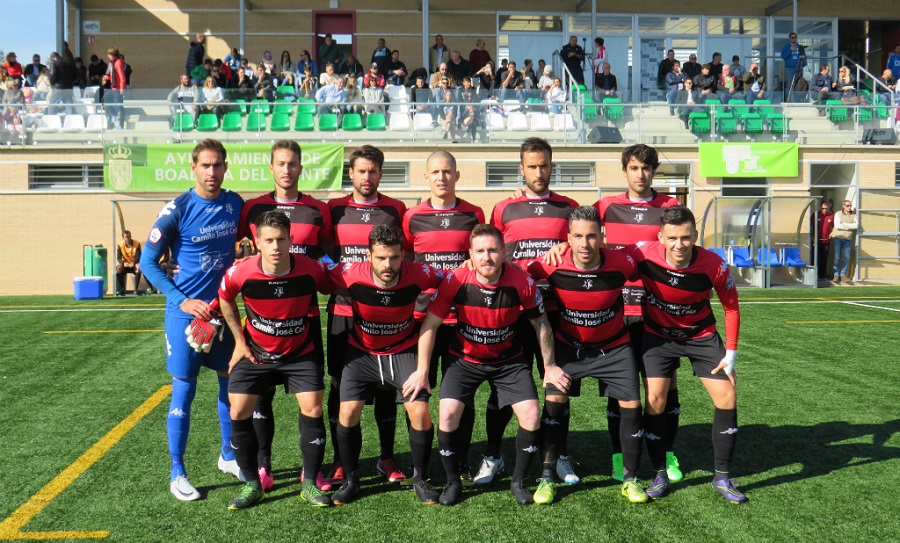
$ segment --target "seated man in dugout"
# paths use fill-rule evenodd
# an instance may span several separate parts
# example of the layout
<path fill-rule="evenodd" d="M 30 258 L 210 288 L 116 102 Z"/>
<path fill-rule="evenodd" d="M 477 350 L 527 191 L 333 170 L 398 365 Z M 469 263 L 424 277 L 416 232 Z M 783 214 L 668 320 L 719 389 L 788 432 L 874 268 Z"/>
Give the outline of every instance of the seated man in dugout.
<path fill-rule="evenodd" d="M 122 232 L 122 241 L 118 243 L 116 257 L 116 287 L 115 296 L 124 296 L 126 288 L 126 274 L 134 274 L 134 294 L 137 296 L 141 294 L 139 288 L 141 277 L 140 266 L 141 248 L 141 244 L 138 240 L 133 240 L 129 229 Z"/>

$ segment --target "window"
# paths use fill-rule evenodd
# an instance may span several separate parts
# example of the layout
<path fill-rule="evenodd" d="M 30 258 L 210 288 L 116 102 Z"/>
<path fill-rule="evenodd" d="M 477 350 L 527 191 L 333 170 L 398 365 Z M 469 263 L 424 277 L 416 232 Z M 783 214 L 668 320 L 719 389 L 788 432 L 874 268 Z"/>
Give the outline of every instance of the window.
<path fill-rule="evenodd" d="M 103 189 L 103 166 L 99 164 L 95 165 L 29 165 L 29 190 L 36 190 L 96 189 Z"/>
<path fill-rule="evenodd" d="M 768 178 L 751 178 L 743 177 L 741 178 L 722 178 L 721 191 L 721 196 L 768 196 Z"/>
<path fill-rule="evenodd" d="M 382 171 L 382 177 L 380 181 L 380 186 L 403 187 L 409 186 L 409 163 L 405 162 L 393 162 L 385 161 Z M 349 176 L 349 161 L 344 161 L 342 179 L 342 189 L 352 189 L 352 183 Z"/>
<path fill-rule="evenodd" d="M 556 162 L 551 175 L 551 188 L 593 186 L 595 177 L 594 170 L 595 163 L 590 162 Z M 500 187 L 519 186 L 523 184 L 519 169 L 519 162 L 500 162 L 492 163 L 488 162 L 486 166 L 487 187 Z"/>
<path fill-rule="evenodd" d="M 562 32 L 562 17 L 553 15 L 527 14 L 518 14 L 514 15 L 499 15 L 499 24 L 500 30 L 504 32 L 517 31 L 546 32 Z"/>

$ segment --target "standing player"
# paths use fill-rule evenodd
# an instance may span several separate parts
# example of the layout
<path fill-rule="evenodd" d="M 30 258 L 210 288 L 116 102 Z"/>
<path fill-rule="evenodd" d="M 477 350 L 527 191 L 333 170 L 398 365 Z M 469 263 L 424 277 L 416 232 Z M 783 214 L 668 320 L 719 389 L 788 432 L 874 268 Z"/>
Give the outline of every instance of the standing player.
<path fill-rule="evenodd" d="M 636 503 L 647 502 L 648 496 L 637 480 L 643 433 L 641 426 L 640 389 L 637 362 L 623 318 L 622 288 L 626 281 L 638 279 L 634 259 L 623 251 L 602 250 L 598 211 L 590 206 L 580 206 L 573 211 L 569 221 L 568 250 L 561 255 L 559 266 L 533 260 L 528 270 L 535 279 L 547 279 L 559 303 L 558 322 L 555 328 L 555 351 L 557 363 L 574 381 L 568 394 L 552 385 L 547 386 L 542 424 L 543 478 L 552 483 L 560 444 L 566 439 L 563 430 L 569 426 L 569 396 L 579 396 L 580 380 L 586 377 L 598 378 L 602 394 L 620 400 L 622 416 L 620 431 L 624 460 L 624 481 L 621 492 L 630 501 Z M 554 485 L 541 485 L 534 497 L 536 503 L 551 503 L 555 496 Z"/>
<path fill-rule="evenodd" d="M 241 216 L 238 238 L 248 237 L 254 238 L 256 234 L 255 222 L 266 212 L 276 210 L 285 214 L 290 222 L 290 252 L 316 259 L 321 258 L 333 243 L 333 232 L 330 212 L 326 204 L 299 190 L 298 185 L 303 169 L 301 162 L 301 148 L 294 140 L 279 140 L 272 145 L 269 168 L 274 180 L 274 191 L 245 202 Z M 271 475 L 271 451 L 274 433 L 274 418 L 272 406 L 275 391 L 274 387 L 258 396 L 252 419 L 259 445 L 258 463 L 259 469 L 258 475 L 265 491 L 275 485 Z M 324 349 L 322 341 L 319 307 L 317 302 L 310 304 L 309 329 L 319 332 L 312 333 L 312 340 L 320 362 L 324 364 Z M 317 475 L 317 485 L 323 490 L 330 490 L 330 485 L 324 477 Z"/>
<path fill-rule="evenodd" d="M 664 209 L 680 205 L 675 198 L 659 193 L 652 188 L 653 179 L 659 166 L 658 153 L 654 148 L 643 144 L 637 144 L 624 149 L 620 158 L 628 189 L 622 194 L 602 198 L 596 204 L 604 230 L 606 249 L 622 249 L 628 244 L 656 241 L 659 230 L 659 221 Z M 640 281 L 629 281 L 623 289 L 625 308 L 625 320 L 628 327 L 634 351 L 640 354 L 643 330 L 641 307 L 645 289 Z M 667 465 L 669 480 L 680 481 L 683 477 L 678 461 L 673 452 L 673 443 L 677 432 L 680 409 L 676 380 L 673 373 L 670 391 L 667 398 L 667 426 L 671 433 L 666 435 Z M 623 452 L 620 438 L 621 411 L 618 400 L 611 396 L 608 401 L 607 421 L 613 450 L 612 463 L 612 479 L 623 481 Z"/>
<path fill-rule="evenodd" d="M 341 263 L 364 262 L 369 243 L 369 234 L 373 227 L 380 224 L 400 228 L 407 208 L 402 202 L 379 193 L 378 188 L 383 171 L 384 153 L 377 148 L 369 145 L 362 145 L 351 154 L 349 172 L 353 187 L 349 195 L 328 201 L 334 232 L 334 248 L 333 261 Z M 342 483 L 344 479 L 344 469 L 341 461 L 339 445 L 336 438 L 340 400 L 339 394 L 341 373 L 345 358 L 345 352 L 353 322 L 350 301 L 346 296 L 338 295 L 331 298 L 328 305 L 328 337 L 327 348 L 328 372 L 332 379 L 327 406 L 335 456 L 328 479 L 332 483 Z M 392 482 L 401 481 L 407 477 L 400 470 L 394 457 L 394 447 L 397 408 L 394 399 L 394 391 L 386 389 L 376 393 L 374 403 L 375 418 L 378 426 L 381 448 L 377 469 Z"/>
<path fill-rule="evenodd" d="M 420 204 L 408 210 L 403 219 L 403 230 L 407 246 L 414 250 L 414 260 L 448 271 L 460 267 L 467 258 L 469 246 L 469 234 L 476 225 L 484 223 L 485 219 L 482 209 L 456 197 L 455 188 L 460 176 L 454 155 L 446 151 L 435 151 L 426 160 L 426 177 L 432 194 Z M 430 385 L 433 389 L 437 385 L 438 359 L 442 361 L 442 372 L 447 368 L 449 340 L 455 331 L 456 313 L 452 311 L 438 329 L 429 369 Z M 472 486 L 472 479 L 468 465 L 468 445 L 471 441 L 474 422 L 474 410 L 467 406 L 461 420 L 465 449 L 459 451 L 460 470 L 463 486 Z M 416 309 L 416 318 L 419 323 L 423 320 L 433 292 L 429 290 L 420 295 Z"/>
<path fill-rule="evenodd" d="M 530 261 L 541 258 L 549 249 L 567 238 L 569 215 L 578 204 L 570 198 L 552 192 L 549 187 L 552 171 L 552 148 L 545 140 L 538 138 L 527 138 L 520 147 L 520 171 L 525 183 L 524 192 L 519 196 L 498 202 L 492 211 L 490 223 L 502 233 L 507 261 L 519 264 L 524 269 Z M 496 474 L 506 468 L 500 450 L 503 433 L 512 416 L 512 409 L 497 410 L 496 393 L 493 391 L 487 407 L 486 418 L 487 448 L 483 460 L 474 480 L 476 485 L 483 485 L 491 482 Z M 518 326 L 518 333 L 522 342 L 525 359 L 529 362 L 537 356 L 539 373 L 544 373 L 540 347 L 527 317 L 521 316 Z M 563 450 L 557 464 L 560 478 L 571 484 L 578 481 L 570 465 L 568 457 Z M 544 291 L 548 313 L 556 310 L 552 295 Z"/>
<path fill-rule="evenodd" d="M 545 367 L 544 383 L 566 391 L 570 383 L 569 376 L 554 363 L 553 333 L 544 311 L 542 296 L 533 279 L 523 270 L 505 263 L 505 249 L 502 234 L 492 225 L 477 225 L 470 235 L 470 256 L 474 269 L 460 268 L 447 278 L 438 290 L 422 325 L 419 347 L 419 364 L 427 363 L 434 347 L 436 331 L 455 305 L 457 313 L 456 331 L 451 341 L 450 352 L 455 358 L 450 364 L 442 380 L 438 440 L 447 483 L 440 497 L 442 505 L 454 505 L 461 500 L 462 491 L 457 453 L 463 448 L 460 421 L 464 407 L 473 404 L 476 390 L 486 380 L 497 390 L 499 408 L 511 406 L 519 422 L 516 440 L 516 460 L 510 489 L 520 505 L 532 504 L 533 496 L 524 483 L 528 467 L 540 445 L 540 422 L 539 405 L 530 362 L 525 359 L 517 331 L 520 314 L 529 319 L 538 337 Z M 541 478 L 538 493 L 544 485 L 551 484 Z"/>
<path fill-rule="evenodd" d="M 727 263 L 713 253 L 696 246 L 697 234 L 694 216 L 688 209 L 680 206 L 663 211 L 658 243 L 642 244 L 636 253 L 639 271 L 647 292 L 644 307 L 643 363 L 646 375 L 645 436 L 649 454 L 656 476 L 647 490 L 648 497 L 655 498 L 665 495 L 669 486 L 665 458 L 665 441 L 667 418 L 664 413 L 669 382 L 679 365 L 680 356 L 689 358 L 696 376 L 700 378 L 715 406 L 712 435 L 715 464 L 714 488 L 730 502 L 739 503 L 747 501 L 746 497 L 736 489 L 729 473 L 737 433 L 735 361 L 740 323 L 738 296 Z M 724 346 L 716 328 L 716 321 L 709 302 L 710 293 L 714 288 L 725 313 L 726 342 Z"/>
<path fill-rule="evenodd" d="M 358 463 L 362 445 L 360 417 L 366 401 L 372 399 L 377 386 L 390 386 L 398 403 L 404 403 L 410 421 L 409 436 L 413 462 L 413 488 L 424 504 L 437 504 L 438 495 L 425 478 L 434 436 L 428 401 L 430 397 L 428 358 L 416 360 L 417 333 L 413 314 L 417 298 L 422 291 L 436 288 L 443 278 L 443 273 L 427 265 L 403 261 L 403 238 L 400 229 L 382 224 L 374 227 L 369 234 L 367 261 L 333 266 L 329 272 L 335 285 L 349 292 L 352 299 L 353 327 L 350 331 L 345 363 L 341 377 L 340 414 L 337 436 L 347 481 L 331 497 L 337 506 L 353 501 L 359 489 Z"/>
<path fill-rule="evenodd" d="M 332 287 L 323 264 L 301 255 L 292 254 L 291 222 L 281 210 L 270 210 L 257 217 L 254 223 L 254 240 L 261 253 L 229 269 L 221 284 L 219 295 L 222 314 L 235 339 L 235 349 L 230 361 L 229 398 L 231 402 L 232 439 L 237 462 L 246 484 L 237 498 L 228 503 L 228 509 L 244 509 L 260 501 L 264 495 L 264 481 L 260 479 L 257 460 L 258 444 L 252 416 L 257 397 L 283 382 L 287 392 L 295 394 L 299 405 L 300 450 L 303 460 L 303 479 L 301 497 L 313 506 L 328 507 L 332 501 L 316 487 L 314 482 L 322 463 L 326 441 L 322 407 L 324 391 L 324 365 L 312 339 L 322 329 L 310 326 L 310 306 L 317 304 L 317 291 L 331 292 Z M 238 295 L 242 296 L 247 319 L 243 330 L 236 300 Z"/>
<path fill-rule="evenodd" d="M 202 365 L 216 370 L 219 382 L 218 407 L 222 442 L 218 465 L 220 470 L 239 476 L 239 471 L 230 442 L 231 423 L 227 393 L 229 353 L 233 350 L 233 339 L 229 333 L 206 353 L 192 351 L 182 337 L 194 317 L 209 320 L 211 316 L 209 302 L 216 298 L 218 285 L 224 273 L 233 263 L 235 238 L 243 201 L 237 194 L 221 188 L 227 168 L 225 148 L 218 140 L 206 139 L 197 144 L 192 153 L 191 170 L 196 179 L 195 187 L 170 202 L 162 209 L 151 230 L 141 257 L 141 267 L 150 282 L 167 296 L 165 324 L 167 369 L 172 376 L 172 397 L 168 412 L 167 429 L 171 460 L 170 491 L 177 499 L 186 501 L 200 499 L 200 494 L 187 478 L 184 457 L 190 424 L 190 409 L 196 390 L 196 379 Z M 179 266 L 179 272 L 170 278 L 158 263 L 170 250 L 172 261 Z"/>

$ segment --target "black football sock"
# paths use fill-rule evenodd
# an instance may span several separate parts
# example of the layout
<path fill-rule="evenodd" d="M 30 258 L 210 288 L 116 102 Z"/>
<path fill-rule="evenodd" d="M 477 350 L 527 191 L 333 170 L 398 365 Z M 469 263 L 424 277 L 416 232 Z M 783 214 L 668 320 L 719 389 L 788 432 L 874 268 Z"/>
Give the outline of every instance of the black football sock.
<path fill-rule="evenodd" d="M 666 454 L 664 437 L 666 431 L 664 414 L 653 415 L 644 413 L 644 437 L 652 468 L 656 471 L 665 471 Z"/>
<path fill-rule="evenodd" d="M 410 446 L 414 471 L 413 474 L 413 481 L 416 482 L 421 480 L 427 478 L 427 468 L 431 453 L 434 436 L 434 426 L 426 430 L 417 430 L 410 428 L 409 432 Z"/>
<path fill-rule="evenodd" d="M 716 473 L 716 478 L 720 478 L 721 475 L 728 476 L 733 455 L 738 427 L 736 409 L 725 410 L 716 408 L 715 410 L 712 428 L 712 438 L 714 453 L 714 465 Z"/>
<path fill-rule="evenodd" d="M 501 456 L 500 450 L 504 433 L 506 428 L 513 416 L 513 411 L 510 405 L 502 408 L 498 408 L 498 398 L 493 390 L 487 404 L 485 423 L 487 438 L 486 456 L 497 458 Z"/>
<path fill-rule="evenodd" d="M 448 483 L 454 481 L 459 482 L 460 478 L 459 469 L 458 446 L 461 430 L 458 428 L 450 432 L 446 432 L 438 430 L 438 437 L 439 453 L 441 457 L 442 464 L 444 468 Z"/>
<path fill-rule="evenodd" d="M 621 414 L 618 400 L 614 398 L 608 398 L 607 411 L 608 432 L 610 437 L 611 447 L 614 454 L 623 452 L 620 437 Z"/>
<path fill-rule="evenodd" d="M 340 449 L 337 437 L 337 431 L 340 408 L 340 403 L 339 390 L 333 387 L 330 387 L 326 404 L 327 406 L 327 413 L 332 446 L 333 450 L 333 458 L 336 463 L 341 461 Z"/>
<path fill-rule="evenodd" d="M 374 413 L 378 429 L 380 448 L 380 459 L 394 458 L 394 445 L 396 433 L 396 418 L 397 414 L 396 393 L 394 389 L 376 391 L 374 402 Z"/>
<path fill-rule="evenodd" d="M 529 467 L 532 460 L 539 451 L 540 437 L 540 429 L 533 431 L 527 431 L 519 425 L 516 438 L 516 462 L 512 477 L 512 482 L 524 481 Z"/>
<path fill-rule="evenodd" d="M 315 481 L 321 468 L 324 456 L 326 439 L 326 432 L 323 417 L 308 417 L 300 413 L 298 423 L 300 435 L 300 443 L 299 447 L 301 452 L 304 478 L 307 481 Z"/>
<path fill-rule="evenodd" d="M 245 481 L 259 481 L 258 473 L 257 456 L 258 444 L 251 417 L 246 419 L 240 420 L 232 419 L 231 442 L 237 464 Z"/>
<path fill-rule="evenodd" d="M 626 480 L 637 476 L 640 459 L 643 440 L 643 433 L 641 429 L 641 408 L 626 408 L 620 407 L 621 419 L 620 432 L 620 436 L 622 447 L 624 469 L 623 473 Z"/>
<path fill-rule="evenodd" d="M 678 430 L 681 408 L 679 399 L 678 388 L 669 390 L 667 395 L 665 412 L 667 429 L 667 433 L 665 437 L 667 451 L 674 451 L 674 442 Z"/>
<path fill-rule="evenodd" d="M 542 453 L 543 457 L 542 468 L 542 477 L 552 477 L 555 463 L 559 455 L 560 444 L 567 438 L 564 431 L 566 421 L 569 417 L 569 403 L 558 403 L 545 400 L 542 413 L 541 422 Z"/>
<path fill-rule="evenodd" d="M 275 395 L 276 389 L 272 388 L 259 396 L 255 405 L 252 418 L 253 424 L 259 447 L 257 455 L 257 461 L 259 466 L 271 471 L 271 453 L 275 427 L 272 403 Z"/>
<path fill-rule="evenodd" d="M 464 406 L 459 425 L 459 439 L 455 449 L 458 461 L 460 465 L 468 466 L 470 446 L 471 445 L 475 422 L 475 409 L 471 406 Z"/>
<path fill-rule="evenodd" d="M 362 435 L 361 428 L 359 424 L 349 428 L 338 423 L 337 428 L 337 438 L 342 454 L 342 460 L 346 475 L 348 481 L 350 479 L 358 480 L 358 466 L 362 443 Z"/>

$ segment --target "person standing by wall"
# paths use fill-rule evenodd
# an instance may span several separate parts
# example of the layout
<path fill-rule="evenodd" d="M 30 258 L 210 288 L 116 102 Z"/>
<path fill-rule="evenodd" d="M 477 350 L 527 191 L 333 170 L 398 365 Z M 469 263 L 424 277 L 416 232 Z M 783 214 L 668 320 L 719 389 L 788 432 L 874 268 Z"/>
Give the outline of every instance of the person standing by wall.
<path fill-rule="evenodd" d="M 834 228 L 829 235 L 834 240 L 834 283 L 848 285 L 852 284 L 852 280 L 847 276 L 851 254 L 859 224 L 856 212 L 854 211 L 850 200 L 844 200 L 841 211 L 834 214 Z"/>

